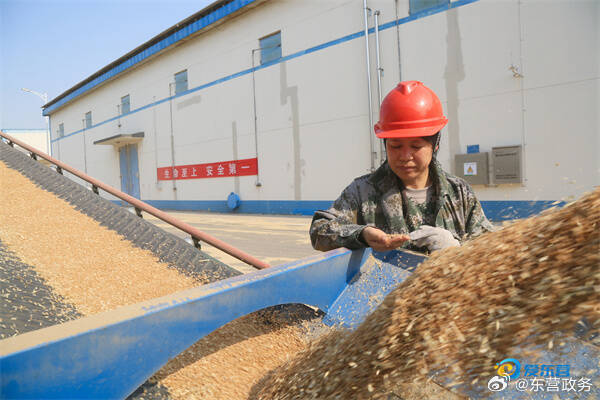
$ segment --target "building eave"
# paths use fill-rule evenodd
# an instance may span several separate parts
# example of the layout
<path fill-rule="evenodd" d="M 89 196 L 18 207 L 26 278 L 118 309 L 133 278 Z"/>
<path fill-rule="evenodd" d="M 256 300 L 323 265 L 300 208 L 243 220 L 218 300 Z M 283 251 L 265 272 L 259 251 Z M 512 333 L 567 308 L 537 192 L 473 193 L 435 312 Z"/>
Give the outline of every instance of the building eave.
<path fill-rule="evenodd" d="M 208 6 L 164 31 L 93 74 L 48 102 L 42 108 L 42 114 L 47 117 L 60 108 L 88 92 L 97 88 L 102 85 L 111 81 L 134 68 L 173 48 L 192 37 L 205 32 L 229 20 L 267 0 L 217 0 Z"/>

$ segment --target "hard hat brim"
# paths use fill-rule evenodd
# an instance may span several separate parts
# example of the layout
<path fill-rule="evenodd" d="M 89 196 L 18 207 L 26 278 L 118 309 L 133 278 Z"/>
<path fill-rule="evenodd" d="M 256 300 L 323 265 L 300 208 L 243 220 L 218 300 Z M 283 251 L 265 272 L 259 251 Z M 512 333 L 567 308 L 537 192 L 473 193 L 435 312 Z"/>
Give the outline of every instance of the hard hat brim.
<path fill-rule="evenodd" d="M 430 136 L 434 135 L 438 132 L 445 126 L 447 122 L 446 122 L 432 126 L 414 128 L 402 129 L 380 130 L 379 131 L 376 127 L 375 132 L 377 137 L 386 139 L 389 138 L 410 138 Z"/>

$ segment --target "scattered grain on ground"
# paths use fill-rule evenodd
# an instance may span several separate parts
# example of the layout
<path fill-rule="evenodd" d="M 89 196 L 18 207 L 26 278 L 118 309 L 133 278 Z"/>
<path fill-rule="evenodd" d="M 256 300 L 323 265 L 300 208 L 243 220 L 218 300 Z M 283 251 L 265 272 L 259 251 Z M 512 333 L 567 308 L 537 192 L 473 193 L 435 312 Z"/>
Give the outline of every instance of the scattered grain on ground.
<path fill-rule="evenodd" d="M 168 211 L 174 216 L 206 233 L 218 238 L 225 239 L 230 244 L 268 263 L 273 266 L 282 264 L 320 253 L 312 248 L 308 232 L 312 216 L 250 214 L 205 212 L 199 211 Z M 214 247 L 202 242 L 202 250 L 206 253 L 243 273 L 253 272 L 254 268 Z M 145 215 L 146 220 L 175 235 L 187 239 L 187 235 L 156 218 Z"/>

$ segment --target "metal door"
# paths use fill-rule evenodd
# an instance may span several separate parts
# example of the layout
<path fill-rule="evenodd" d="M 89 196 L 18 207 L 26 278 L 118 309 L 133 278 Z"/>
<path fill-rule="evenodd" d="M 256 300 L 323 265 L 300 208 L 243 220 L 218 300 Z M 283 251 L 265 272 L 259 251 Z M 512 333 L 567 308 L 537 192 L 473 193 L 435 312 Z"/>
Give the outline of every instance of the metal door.
<path fill-rule="evenodd" d="M 122 191 L 136 198 L 140 199 L 140 191 L 139 176 L 138 161 L 137 144 L 130 144 L 119 148 L 119 155 L 121 179 L 121 191 Z"/>

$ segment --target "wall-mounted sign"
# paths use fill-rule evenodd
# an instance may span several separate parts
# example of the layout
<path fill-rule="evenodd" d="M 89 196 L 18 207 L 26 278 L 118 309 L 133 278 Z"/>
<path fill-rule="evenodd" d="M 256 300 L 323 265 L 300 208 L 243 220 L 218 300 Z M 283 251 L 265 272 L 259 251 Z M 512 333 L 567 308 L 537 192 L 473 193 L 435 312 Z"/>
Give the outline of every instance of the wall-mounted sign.
<path fill-rule="evenodd" d="M 489 184 L 488 157 L 488 152 L 478 152 L 480 153 L 455 154 L 455 172 L 457 176 L 466 180 L 469 184 L 476 185 L 485 185 Z"/>
<path fill-rule="evenodd" d="M 468 162 L 463 164 L 464 168 L 464 175 L 467 176 L 472 176 L 477 175 L 477 163 L 475 162 Z"/>
<path fill-rule="evenodd" d="M 467 145 L 467 154 L 475 154 L 480 152 L 479 148 L 479 144 L 475 144 L 477 145 Z"/>
<path fill-rule="evenodd" d="M 191 179 L 214 178 L 257 175 L 258 171 L 258 165 L 257 158 L 237 160 L 203 164 L 186 165 L 171 167 L 162 167 L 157 169 L 157 174 L 158 180 L 174 180 Z"/>

